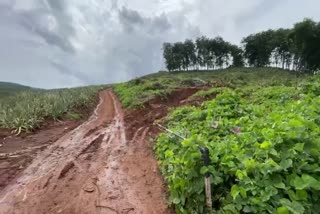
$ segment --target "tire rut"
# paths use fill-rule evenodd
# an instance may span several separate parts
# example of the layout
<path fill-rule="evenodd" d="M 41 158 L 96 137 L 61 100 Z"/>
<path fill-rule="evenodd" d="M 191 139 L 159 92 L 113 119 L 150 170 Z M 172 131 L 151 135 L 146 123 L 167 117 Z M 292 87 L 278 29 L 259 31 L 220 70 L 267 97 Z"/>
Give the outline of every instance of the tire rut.
<path fill-rule="evenodd" d="M 133 140 L 127 141 L 124 120 L 124 115 L 120 103 L 111 90 L 107 90 L 100 93 L 100 101 L 93 115 L 84 123 L 58 140 L 36 157 L 30 166 L 24 170 L 16 180 L 0 192 L 0 213 L 7 214 L 13 213 L 17 214 L 34 213 L 64 213 L 68 214 L 79 213 L 144 213 L 148 214 L 157 213 L 168 213 L 168 208 L 165 199 L 165 193 L 162 180 L 157 171 L 156 162 L 150 152 L 150 148 L 145 148 L 145 138 L 148 132 L 149 127 L 141 127 Z"/>

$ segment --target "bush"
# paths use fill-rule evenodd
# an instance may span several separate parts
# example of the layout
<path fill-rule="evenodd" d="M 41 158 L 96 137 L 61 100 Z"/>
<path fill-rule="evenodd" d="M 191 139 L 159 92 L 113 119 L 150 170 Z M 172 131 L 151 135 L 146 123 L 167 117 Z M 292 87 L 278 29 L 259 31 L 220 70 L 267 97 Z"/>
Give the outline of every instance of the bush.
<path fill-rule="evenodd" d="M 158 137 L 155 149 L 162 171 L 169 188 L 171 202 L 175 205 L 178 213 L 206 213 L 203 175 L 208 171 L 212 176 L 213 201 L 214 207 L 213 213 L 318 213 L 320 208 L 319 202 L 320 198 L 320 130 L 319 126 L 320 98 L 313 93 L 314 89 L 307 90 L 281 86 L 283 87 L 272 87 L 249 93 L 245 90 L 238 89 L 234 91 L 229 89 L 217 95 L 214 100 L 204 103 L 202 107 L 184 107 L 177 109 L 170 114 L 167 121 L 167 126 L 176 132 L 185 135 L 187 139 L 180 142 L 167 134 L 162 134 Z M 198 149 L 199 145 L 207 147 L 210 151 L 211 165 L 207 168 L 202 166 L 202 161 Z M 250 87 L 248 91 L 254 91 Z"/>

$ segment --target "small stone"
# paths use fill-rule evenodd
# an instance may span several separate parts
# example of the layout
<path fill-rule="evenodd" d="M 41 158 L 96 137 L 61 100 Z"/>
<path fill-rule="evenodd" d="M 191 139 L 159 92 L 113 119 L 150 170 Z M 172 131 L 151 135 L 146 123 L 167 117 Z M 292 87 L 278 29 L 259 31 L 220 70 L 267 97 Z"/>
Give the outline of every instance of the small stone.
<path fill-rule="evenodd" d="M 127 208 L 123 209 L 121 213 L 126 214 L 130 212 L 130 211 L 134 211 L 134 210 L 133 206 L 132 208 Z"/>
<path fill-rule="evenodd" d="M 233 127 L 230 131 L 235 134 L 240 134 L 241 132 L 241 128 L 239 127 Z"/>
<path fill-rule="evenodd" d="M 88 184 L 84 186 L 83 189 L 85 191 L 90 193 L 95 191 L 95 186 L 92 184 Z"/>
<path fill-rule="evenodd" d="M 216 129 L 217 127 L 218 129 L 218 122 L 216 121 L 212 123 L 211 126 L 211 127 Z"/>

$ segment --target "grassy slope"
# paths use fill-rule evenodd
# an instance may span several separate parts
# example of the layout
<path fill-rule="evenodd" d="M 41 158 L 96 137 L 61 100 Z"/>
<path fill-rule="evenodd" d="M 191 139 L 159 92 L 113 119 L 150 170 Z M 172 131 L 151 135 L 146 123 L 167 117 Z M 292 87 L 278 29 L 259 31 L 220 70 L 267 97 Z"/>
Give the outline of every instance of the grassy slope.
<path fill-rule="evenodd" d="M 18 84 L 6 82 L 0 82 L 0 98 L 3 97 L 13 95 L 18 92 L 25 91 L 25 90 L 29 90 L 32 88 L 30 87 Z"/>
<path fill-rule="evenodd" d="M 282 70 L 270 68 L 233 68 L 231 69 L 227 69 L 211 71 L 193 72 L 176 72 L 172 73 L 164 72 L 149 75 L 132 80 L 126 83 L 115 84 L 114 89 L 125 107 L 132 108 L 140 106 L 146 101 L 158 95 L 165 95 L 176 88 L 185 87 L 196 86 L 197 84 L 201 85 L 203 81 L 212 86 L 213 87 L 217 87 L 224 86 L 233 88 L 238 87 L 254 85 L 266 86 L 271 85 L 294 85 L 301 81 L 304 77 L 297 78 L 296 75 Z"/>
<path fill-rule="evenodd" d="M 166 133 L 161 134 L 157 140 L 155 149 L 162 172 L 168 185 L 171 202 L 175 205 L 177 213 L 210 213 L 205 208 L 205 200 L 203 174 L 208 171 L 212 176 L 213 199 L 214 209 L 212 213 L 317 213 L 320 208 L 319 204 L 320 186 L 319 164 L 320 148 L 320 116 L 320 77 L 299 77 L 282 70 L 266 68 L 256 69 L 241 68 L 209 72 L 173 73 L 160 73 L 151 75 L 128 82 L 116 85 L 115 90 L 123 103 L 128 109 L 140 106 L 143 102 L 157 95 L 163 95 L 178 87 L 187 87 L 194 84 L 198 78 L 212 85 L 211 90 L 199 92 L 193 96 L 208 97 L 215 93 L 215 98 L 204 103 L 199 107 L 181 107 L 172 111 L 165 121 L 166 125 L 180 135 L 184 135 L 188 139 L 181 141 Z M 210 151 L 212 161 L 209 168 L 203 167 L 201 156 L 198 150 L 199 145 L 207 147 Z"/>

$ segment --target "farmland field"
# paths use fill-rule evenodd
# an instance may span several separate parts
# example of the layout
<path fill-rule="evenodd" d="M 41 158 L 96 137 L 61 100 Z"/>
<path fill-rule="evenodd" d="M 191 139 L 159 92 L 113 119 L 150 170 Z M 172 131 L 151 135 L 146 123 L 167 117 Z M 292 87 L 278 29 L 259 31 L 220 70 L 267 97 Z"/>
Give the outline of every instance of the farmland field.
<path fill-rule="evenodd" d="M 41 0 L 16 1 L 0 0 L 0 214 L 247 214 L 320 214 L 320 24 L 319 1 L 253 1 L 201 1 L 189 0 L 173 1 L 163 0 L 145 1 L 89 0 L 85 1 Z"/>
<path fill-rule="evenodd" d="M 27 210 L 34 213 L 55 209 L 57 203 L 72 214 L 75 203 L 80 204 L 77 210 L 134 210 L 138 212 L 150 213 L 156 209 L 158 213 L 297 213 L 317 213 L 320 187 L 319 165 L 320 141 L 319 121 L 320 105 L 320 76 L 299 75 L 284 70 L 269 68 L 233 68 L 222 70 L 196 72 L 161 72 L 126 82 L 112 85 L 112 89 L 104 90 L 100 86 L 44 91 L 35 90 L 22 92 L 1 99 L 0 126 L 17 132 L 40 130 L 24 139 L 17 136 L 4 138 L 4 147 L 0 147 L 0 166 L 7 166 L 11 164 L 13 168 L 0 168 L 2 175 L 0 181 L 6 180 L 0 187 L 9 192 L 6 197 L 0 199 L 8 203 L 19 201 L 21 196 L 16 192 L 32 192 L 34 197 L 28 197 L 18 208 L 9 206 L 1 208 L 9 213 L 15 209 Z M 92 108 L 97 105 L 93 114 L 86 122 L 74 129 L 77 124 L 71 126 L 63 124 L 64 118 L 80 119 L 82 108 Z M 212 198 L 213 210 L 208 210 L 205 205 L 204 175 L 208 173 L 211 177 Z M 41 129 L 42 125 L 48 118 L 62 124 L 53 132 Z M 211 163 L 205 168 L 198 146 L 209 148 Z M 37 144 L 11 153 L 1 153 L 1 151 L 12 151 L 11 145 L 30 144 L 30 139 Z M 185 139 L 184 141 L 158 128 L 156 123 L 164 126 Z M 23 186 L 11 182 L 16 174 L 22 172 Z M 29 157 L 48 146 L 46 150 L 31 162 Z M 113 206 L 100 208 L 95 203 L 102 200 Z M 39 185 L 26 175 L 31 174 L 40 178 Z M 96 96 L 100 90 L 100 101 L 98 106 Z M 39 198 L 43 198 L 38 206 L 33 206 Z M 50 189 L 54 190 L 49 194 L 45 193 Z M 99 195 L 89 195 L 99 191 Z M 73 203 L 66 203 L 66 198 Z M 58 133 L 57 138 L 52 137 Z M 72 191 L 76 196 L 70 195 Z"/>
<path fill-rule="evenodd" d="M 0 98 L 0 128 L 14 129 L 16 132 L 27 131 L 31 131 L 40 127 L 43 122 L 47 119 L 59 120 L 62 116 L 66 116 L 72 119 L 80 119 L 81 115 L 77 111 L 82 108 L 93 108 L 96 103 L 98 91 L 104 87 L 96 86 L 92 87 L 85 87 L 69 89 L 49 90 L 50 91 L 42 90 L 28 90 L 19 92 L 12 96 L 8 96 Z"/>
<path fill-rule="evenodd" d="M 197 107 L 189 106 L 176 109 L 167 117 L 165 123 L 170 129 L 187 139 L 182 141 L 169 134 L 161 134 L 157 140 L 155 150 L 164 176 L 169 188 L 172 203 L 176 205 L 177 213 L 205 213 L 204 174 L 209 172 L 212 177 L 214 213 L 317 213 L 320 208 L 319 203 L 320 177 L 319 173 L 320 137 L 319 121 L 320 105 L 320 80 L 317 76 L 309 82 L 291 86 L 245 86 L 234 89 L 226 88 L 215 88 L 207 92 L 200 92 L 195 96 L 201 96 L 212 94 L 215 98 L 204 103 Z M 211 163 L 210 167 L 203 167 L 201 156 L 198 150 L 199 145 L 209 148 Z"/>
<path fill-rule="evenodd" d="M 196 104 L 192 101 L 206 101 L 201 104 L 183 106 L 172 110 L 166 118 L 158 121 L 179 135 L 187 139 L 182 140 L 169 133 L 163 133 L 156 140 L 155 150 L 161 170 L 169 189 L 171 203 L 174 204 L 178 213 L 208 213 L 205 207 L 204 174 L 209 172 L 212 177 L 213 205 L 212 213 L 317 213 L 319 197 L 320 183 L 319 169 L 320 141 L 319 117 L 320 109 L 320 80 L 319 76 L 311 77 L 299 77 L 280 70 L 279 69 L 234 69 L 223 72 L 180 73 L 176 74 L 164 73 L 145 77 L 115 86 L 120 98 L 127 107 L 141 107 L 141 103 L 159 95 L 165 100 L 167 95 L 178 88 L 199 87 L 205 88 L 187 99 L 186 103 Z M 209 167 L 203 167 L 199 146 L 207 147 L 210 152 L 211 163 Z"/>

